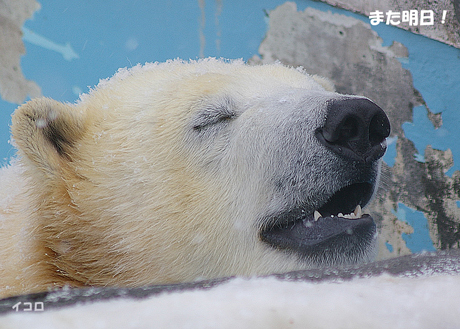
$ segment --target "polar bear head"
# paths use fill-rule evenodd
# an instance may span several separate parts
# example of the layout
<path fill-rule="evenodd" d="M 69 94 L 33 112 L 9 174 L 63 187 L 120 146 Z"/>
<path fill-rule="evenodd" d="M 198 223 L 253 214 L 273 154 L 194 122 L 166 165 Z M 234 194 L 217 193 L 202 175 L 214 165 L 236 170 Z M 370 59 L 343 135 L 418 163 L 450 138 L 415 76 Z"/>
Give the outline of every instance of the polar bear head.
<path fill-rule="evenodd" d="M 367 98 L 337 94 L 321 79 L 282 65 L 249 66 L 239 61 L 206 60 L 183 62 L 178 60 L 120 70 L 113 78 L 104 81 L 73 105 L 42 98 L 30 101 L 14 113 L 12 130 L 27 177 L 32 181 L 29 193 L 30 213 L 38 246 L 43 250 L 43 270 L 48 272 L 54 284 L 136 285 L 186 281 L 230 275 L 253 275 L 301 269 L 317 266 L 356 263 L 370 260 L 375 254 L 376 228 L 371 217 L 361 211 L 374 194 L 379 176 L 379 161 L 385 150 L 385 139 L 389 133 L 389 121 L 381 109 Z"/>

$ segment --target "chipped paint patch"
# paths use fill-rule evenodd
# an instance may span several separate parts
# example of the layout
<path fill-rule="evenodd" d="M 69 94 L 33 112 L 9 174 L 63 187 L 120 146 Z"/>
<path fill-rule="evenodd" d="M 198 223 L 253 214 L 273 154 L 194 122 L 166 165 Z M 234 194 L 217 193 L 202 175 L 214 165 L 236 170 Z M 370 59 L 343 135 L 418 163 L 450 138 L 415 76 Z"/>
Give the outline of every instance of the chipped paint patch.
<path fill-rule="evenodd" d="M 411 252 L 416 253 L 426 251 L 435 251 L 436 249 L 430 237 L 428 220 L 427 220 L 422 212 L 413 209 L 408 207 L 402 203 L 398 203 L 398 207 L 396 211 L 392 211 L 393 213 L 399 220 L 408 224 L 413 228 L 413 233 L 410 234 L 402 233 L 402 237 Z"/>
<path fill-rule="evenodd" d="M 392 245 L 390 243 L 386 242 L 385 241 L 385 245 L 390 253 L 392 253 L 394 249 Z"/>
<path fill-rule="evenodd" d="M 25 78 L 22 72 L 20 62 L 20 58 L 25 52 L 22 36 L 21 27 L 25 20 L 29 19 L 40 6 L 35 0 L 16 0 L 14 1 L 0 1 L 0 94 L 1 98 L 6 101 L 18 104 L 22 103 L 28 96 L 33 97 L 37 97 L 41 95 L 41 89 L 34 81 L 30 81 Z"/>
<path fill-rule="evenodd" d="M 445 122 L 440 128 L 435 128 L 427 115 L 428 111 L 424 105 L 413 108 L 413 122 L 405 122 L 402 126 L 406 137 L 414 143 L 418 152 L 415 156 L 415 159 L 420 162 L 425 162 L 425 150 L 428 145 L 435 149 L 445 151 L 449 149 L 455 154 L 460 154 L 460 146 L 458 142 L 459 136 L 454 136 L 458 134 L 458 122 L 452 122 L 454 123 Z M 447 173 L 450 177 L 454 171 L 460 169 L 459 164 L 455 162 L 455 158 L 454 157 L 452 169 L 451 167 Z M 452 129 L 454 129 L 453 125 L 457 126 L 453 132 Z"/>

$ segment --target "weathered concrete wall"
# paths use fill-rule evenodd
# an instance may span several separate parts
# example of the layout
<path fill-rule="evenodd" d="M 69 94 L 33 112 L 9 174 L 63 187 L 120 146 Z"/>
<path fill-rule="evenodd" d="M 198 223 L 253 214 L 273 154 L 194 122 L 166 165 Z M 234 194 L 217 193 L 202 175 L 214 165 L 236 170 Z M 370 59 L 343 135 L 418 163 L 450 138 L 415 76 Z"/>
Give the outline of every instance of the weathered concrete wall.
<path fill-rule="evenodd" d="M 456 47 L 460 47 L 460 1 L 456 0 L 426 1 L 427 0 L 379 0 L 375 1 L 357 0 L 319 0 L 329 4 L 368 16 L 372 12 L 379 10 L 385 14 L 389 11 L 402 13 L 404 11 L 417 10 L 420 15 L 421 10 L 432 10 L 434 14 L 434 25 L 421 25 L 419 24 L 411 26 L 409 22 L 404 22 L 400 17 L 393 20 L 395 22 L 401 22 L 397 26 L 415 33 L 421 34 L 436 40 L 441 41 Z"/>
<path fill-rule="evenodd" d="M 423 249 L 446 249 L 458 247 L 460 239 L 460 210 L 455 202 L 460 199 L 460 172 L 456 171 L 451 177 L 445 174 L 454 162 L 450 150 L 444 151 L 435 150 L 429 146 L 425 149 L 424 162 L 417 161 L 416 157 L 418 153 L 412 141 L 406 138 L 403 124 L 412 121 L 414 107 L 426 104 L 421 94 L 414 88 L 411 73 L 402 67 L 401 60 L 409 55 L 404 45 L 395 42 L 389 47 L 382 46 L 382 39 L 372 30 L 370 25 L 354 18 L 308 8 L 303 12 L 298 12 L 294 3 L 285 3 L 269 13 L 269 30 L 259 49 L 261 58 L 254 57 L 251 63 L 266 63 L 278 60 L 291 66 L 303 66 L 308 72 L 328 77 L 336 86 L 337 91 L 341 93 L 363 95 L 372 99 L 386 111 L 390 118 L 392 129 L 390 143 L 396 143 L 396 156 L 391 166 L 384 164 L 381 185 L 376 198 L 369 208 L 380 228 L 380 257 L 384 258 L 407 254 L 418 250 L 410 244 L 418 244 Z M 440 127 L 442 123 L 442 113 L 434 114 L 428 110 L 427 115 L 434 127 Z M 414 222 L 408 221 L 406 217 L 416 218 Z"/>
<path fill-rule="evenodd" d="M 39 9 L 40 5 L 34 0 L 0 0 L 0 95 L 5 101 L 21 104 L 29 94 L 32 97 L 40 96 L 41 92 L 40 88 L 35 82 L 26 80 L 23 75 L 20 65 L 20 56 L 26 52 L 22 40 L 22 35 L 21 28 L 25 20 L 31 17 L 35 11 Z"/>

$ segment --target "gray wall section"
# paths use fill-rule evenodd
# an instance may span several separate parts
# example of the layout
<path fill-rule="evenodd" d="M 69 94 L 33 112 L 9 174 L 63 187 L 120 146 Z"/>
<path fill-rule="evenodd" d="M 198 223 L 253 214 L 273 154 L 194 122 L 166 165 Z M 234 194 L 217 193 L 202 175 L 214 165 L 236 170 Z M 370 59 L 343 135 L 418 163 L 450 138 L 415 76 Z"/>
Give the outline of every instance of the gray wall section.
<path fill-rule="evenodd" d="M 429 1 L 423 0 L 378 0 L 374 1 L 358 0 L 319 0 L 331 5 L 369 16 L 370 13 L 378 10 L 385 13 L 390 10 L 394 12 L 399 12 L 412 10 L 416 10 L 420 13 L 423 10 L 432 10 L 434 13 L 434 25 L 418 26 L 410 26 L 408 22 L 404 22 L 400 19 L 394 19 L 401 22 L 397 26 L 412 32 L 420 34 L 456 47 L 460 47 L 460 0 L 454 0 Z M 446 11 L 445 18 L 443 22 L 443 11 Z"/>
<path fill-rule="evenodd" d="M 20 56 L 26 53 L 22 39 L 22 33 L 21 28 L 25 20 L 31 17 L 35 11 L 39 9 L 40 5 L 34 0 L 0 0 L 0 94 L 1 98 L 7 101 L 15 103 L 22 103 L 29 94 L 33 98 L 41 95 L 41 91 L 39 86 L 35 82 L 26 80 L 22 73 L 20 62 Z"/>
<path fill-rule="evenodd" d="M 402 44 L 394 42 L 390 47 L 384 47 L 379 36 L 371 29 L 370 25 L 354 18 L 308 8 L 302 12 L 298 12 L 295 4 L 287 2 L 269 13 L 269 29 L 259 49 L 260 57 L 253 57 L 250 62 L 254 64 L 267 63 L 279 60 L 285 64 L 295 66 L 303 66 L 309 73 L 324 76 L 334 83 L 339 93 L 363 95 L 373 100 L 386 111 L 391 121 L 392 129 L 391 135 L 397 138 L 397 153 L 395 164 L 391 167 L 383 164 L 382 181 L 376 197 L 369 209 L 378 224 L 380 231 L 380 259 L 412 253 L 401 236 L 413 233 L 413 227 L 399 220 L 395 213 L 400 203 L 423 212 L 429 223 L 429 234 L 436 248 L 443 249 L 458 247 L 459 242 L 460 216 L 456 201 L 460 199 L 460 172 L 456 172 L 450 177 L 444 174 L 453 164 L 451 152 L 434 150 L 429 146 L 425 151 L 425 163 L 415 161 L 414 156 L 417 152 L 412 142 L 405 137 L 401 124 L 412 121 L 412 108 L 425 103 L 423 98 L 413 86 L 411 73 L 402 67 L 401 62 L 396 58 L 407 57 L 407 50 Z M 442 120 L 440 114 L 427 113 L 435 127 L 440 127 Z M 386 244 L 390 244 L 393 248 L 386 248 Z"/>

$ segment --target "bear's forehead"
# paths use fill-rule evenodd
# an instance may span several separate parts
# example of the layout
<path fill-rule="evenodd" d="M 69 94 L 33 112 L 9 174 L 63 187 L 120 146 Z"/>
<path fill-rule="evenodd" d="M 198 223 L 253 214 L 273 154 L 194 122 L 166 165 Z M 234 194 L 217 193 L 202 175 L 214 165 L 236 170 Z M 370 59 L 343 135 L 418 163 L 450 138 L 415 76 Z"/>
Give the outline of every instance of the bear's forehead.
<path fill-rule="evenodd" d="M 209 58 L 193 61 L 171 60 L 164 63 L 148 63 L 128 68 L 122 68 L 112 77 L 100 81 L 95 90 L 90 91 L 90 95 L 96 91 L 108 91 L 115 90 L 125 84 L 147 84 L 153 87 L 170 83 L 174 84 L 182 82 L 186 84 L 191 80 L 199 80 L 201 84 L 214 85 L 218 80 L 232 85 L 232 92 L 239 88 L 243 94 L 247 91 L 251 93 L 259 91 L 287 88 L 299 88 L 311 90 L 322 90 L 323 88 L 301 69 L 290 68 L 278 63 L 267 65 L 253 66 L 245 64 L 242 60 L 225 61 Z"/>

